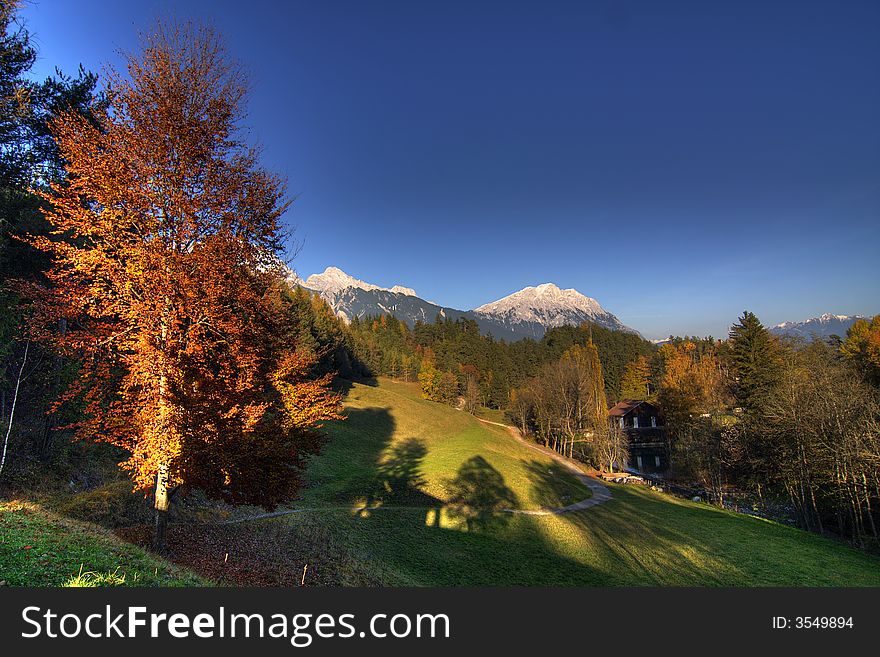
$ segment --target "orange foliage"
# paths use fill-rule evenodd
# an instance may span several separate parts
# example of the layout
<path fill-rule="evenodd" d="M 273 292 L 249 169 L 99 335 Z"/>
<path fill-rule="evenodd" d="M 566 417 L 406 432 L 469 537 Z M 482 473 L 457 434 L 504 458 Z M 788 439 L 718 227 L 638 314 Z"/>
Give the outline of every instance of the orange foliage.
<path fill-rule="evenodd" d="M 863 319 L 857 320 L 848 331 L 847 338 L 841 346 L 841 352 L 855 363 L 864 373 L 867 377 L 875 383 L 880 384 L 880 315 L 876 315 L 871 320 Z"/>
<path fill-rule="evenodd" d="M 660 347 L 659 353 L 662 364 L 661 392 L 660 397 L 668 416 L 675 418 L 682 418 L 715 410 L 721 402 L 724 394 L 724 379 L 718 358 L 715 354 L 698 355 L 695 343 L 687 341 L 679 345 L 665 344 Z"/>
<path fill-rule="evenodd" d="M 167 485 L 192 484 L 230 500 L 273 505 L 297 490 L 299 468 L 320 443 L 315 429 L 325 420 L 337 418 L 338 396 L 329 391 L 327 378 L 309 381 L 310 358 L 299 352 L 284 328 L 285 317 L 271 296 L 280 244 L 279 220 L 288 206 L 283 181 L 259 167 L 256 151 L 242 143 L 238 127 L 245 90 L 241 74 L 228 63 L 221 43 L 209 29 L 159 27 L 145 42 L 142 55 L 127 57 L 127 77 L 110 72 L 110 104 L 95 126 L 75 114 L 64 114 L 51 126 L 67 168 L 68 179 L 44 195 L 54 236 L 29 240 L 53 259 L 46 283 L 26 286 L 35 301 L 34 333 L 80 362 L 79 376 L 62 401 L 77 401 L 82 411 L 76 436 L 124 447 L 131 455 L 122 465 L 140 490 L 154 486 L 158 472 L 167 472 Z"/>

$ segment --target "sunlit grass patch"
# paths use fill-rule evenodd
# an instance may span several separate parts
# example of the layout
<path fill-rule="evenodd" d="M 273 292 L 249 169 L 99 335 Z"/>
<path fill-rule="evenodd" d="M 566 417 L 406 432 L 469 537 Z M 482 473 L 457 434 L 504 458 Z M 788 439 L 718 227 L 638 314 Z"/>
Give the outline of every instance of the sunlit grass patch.
<path fill-rule="evenodd" d="M 80 572 L 63 583 L 62 586 L 69 588 L 93 588 L 95 587 L 137 585 L 140 575 L 136 573 L 131 582 L 127 581 L 126 573 L 120 571 L 119 566 L 113 572 L 96 573 L 91 571 L 83 572 L 81 567 Z"/>
<path fill-rule="evenodd" d="M 122 541 L 108 531 L 97 526 L 61 517 L 32 502 L 6 501 L 0 503 L 0 580 L 11 586 L 58 586 L 69 585 L 92 586 L 188 586 L 211 584 L 190 571 L 178 567 L 139 548 Z"/>

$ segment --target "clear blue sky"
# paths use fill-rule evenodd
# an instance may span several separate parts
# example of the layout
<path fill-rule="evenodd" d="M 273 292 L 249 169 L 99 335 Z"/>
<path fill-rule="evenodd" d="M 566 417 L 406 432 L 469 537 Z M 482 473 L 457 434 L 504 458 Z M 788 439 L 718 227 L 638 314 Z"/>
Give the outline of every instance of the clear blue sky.
<path fill-rule="evenodd" d="M 248 125 L 265 146 L 265 164 L 287 176 L 297 200 L 287 218 L 305 244 L 294 266 L 303 276 L 334 265 L 372 283 L 411 285 L 425 298 L 465 310 L 529 285 L 550 281 L 582 291 L 650 338 L 685 333 L 722 335 L 745 307 L 770 324 L 823 313 L 880 313 L 880 2 L 866 1 L 594 2 L 590 3 L 368 2 L 157 1 L 31 0 L 23 12 L 40 48 L 39 75 L 83 64 L 94 71 L 136 43 L 136 33 L 161 15 L 212 21 L 253 78 Z"/>

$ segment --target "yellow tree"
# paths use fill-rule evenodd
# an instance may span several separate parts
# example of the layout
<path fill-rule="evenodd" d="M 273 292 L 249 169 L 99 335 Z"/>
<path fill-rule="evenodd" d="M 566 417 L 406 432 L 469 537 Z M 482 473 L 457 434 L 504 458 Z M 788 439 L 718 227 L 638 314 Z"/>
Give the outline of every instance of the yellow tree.
<path fill-rule="evenodd" d="M 880 315 L 876 315 L 871 320 L 859 319 L 848 330 L 847 337 L 841 346 L 841 352 L 855 363 L 862 371 L 868 380 L 880 385 Z"/>
<path fill-rule="evenodd" d="M 142 53 L 127 56 L 125 73 L 109 72 L 109 108 L 99 113 L 97 127 L 74 114 L 64 114 L 51 126 L 66 167 L 66 181 L 45 194 L 53 237 L 31 237 L 31 243 L 48 254 L 52 262 L 47 284 L 28 286 L 35 301 L 34 333 L 80 362 L 79 377 L 62 400 L 76 400 L 84 411 L 76 427 L 78 437 L 125 447 L 130 456 L 121 464 L 130 474 L 137 489 L 153 490 L 156 515 L 154 547 L 164 549 L 170 492 L 180 485 L 193 485 L 231 501 L 274 505 L 296 490 L 305 456 L 318 448 L 317 428 L 323 420 L 336 417 L 337 397 L 328 390 L 328 379 L 309 380 L 310 356 L 297 351 L 273 288 L 281 246 L 279 222 L 287 207 L 283 180 L 259 167 L 257 151 L 243 143 L 240 125 L 245 89 L 243 75 L 229 62 L 219 38 L 209 28 L 161 25 L 143 40 Z M 54 330 L 60 320 L 67 330 Z"/>
<path fill-rule="evenodd" d="M 426 348 L 423 355 L 421 364 L 417 378 L 420 384 L 423 398 L 437 401 L 439 393 L 438 389 L 441 373 L 436 367 L 436 358 L 432 349 Z"/>
<path fill-rule="evenodd" d="M 663 373 L 661 378 L 660 401 L 668 418 L 674 423 L 679 420 L 684 420 L 691 416 L 712 412 L 722 404 L 724 393 L 724 382 L 718 357 L 713 354 L 699 355 L 696 345 L 692 342 L 686 341 L 680 345 L 664 344 L 659 351 Z"/>
<path fill-rule="evenodd" d="M 620 397 L 624 399 L 645 400 L 650 396 L 650 386 L 651 368 L 647 358 L 643 355 L 626 365 L 624 371 L 621 381 Z"/>

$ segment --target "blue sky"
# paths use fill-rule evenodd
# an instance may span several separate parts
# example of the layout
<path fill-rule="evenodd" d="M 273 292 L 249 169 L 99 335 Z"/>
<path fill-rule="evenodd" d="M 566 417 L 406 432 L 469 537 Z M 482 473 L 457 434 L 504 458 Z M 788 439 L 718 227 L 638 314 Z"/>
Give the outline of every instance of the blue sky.
<path fill-rule="evenodd" d="M 721 336 L 746 307 L 770 324 L 828 313 L 880 313 L 880 4 L 874 1 L 498 3 L 456 2 L 288 2 L 33 0 L 22 11 L 39 49 L 38 76 L 83 65 L 96 71 L 136 45 L 136 33 L 161 16 L 211 21 L 224 36 L 231 52 L 252 75 L 248 122 L 253 138 L 265 145 L 265 165 L 286 175 L 297 199 L 286 219 L 304 245 L 293 266 L 304 276 L 333 264 L 370 283 L 413 286 L 421 296 L 455 308 L 469 309 L 524 287 L 548 281 L 586 293 L 649 338 L 688 333 Z"/>

